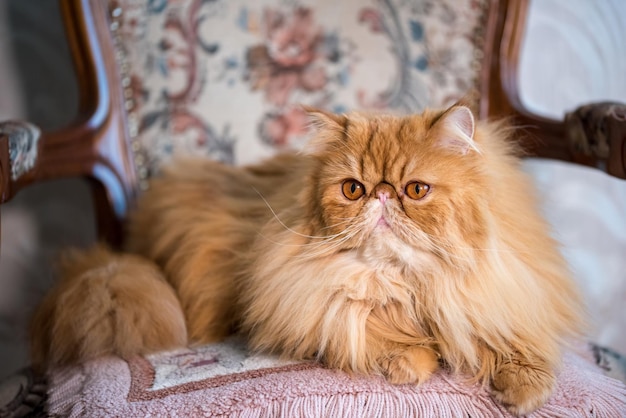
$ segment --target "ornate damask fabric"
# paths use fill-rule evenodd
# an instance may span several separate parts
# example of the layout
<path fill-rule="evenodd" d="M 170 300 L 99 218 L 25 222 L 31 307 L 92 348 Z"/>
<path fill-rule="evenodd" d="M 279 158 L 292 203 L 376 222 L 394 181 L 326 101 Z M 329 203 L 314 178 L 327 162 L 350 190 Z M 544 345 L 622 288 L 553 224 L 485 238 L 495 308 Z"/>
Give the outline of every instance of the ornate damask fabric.
<path fill-rule="evenodd" d="M 224 343 L 177 350 L 123 360 L 116 357 L 104 357 L 72 368 L 51 372 L 48 411 L 54 416 L 162 416 L 291 417 L 461 417 L 512 417 L 503 406 L 493 399 L 486 388 L 461 376 L 456 376 L 443 368 L 421 385 L 391 385 L 381 377 L 364 377 L 327 369 L 314 362 L 286 364 L 273 356 L 260 356 L 249 353 L 241 341 L 229 340 Z M 604 375 L 606 363 L 598 358 L 607 354 L 598 350 L 592 355 L 589 347 L 580 347 L 580 352 L 566 352 L 554 394 L 546 404 L 528 417 L 583 416 L 618 417 L 626 406 L 626 386 L 620 381 Z"/>
<path fill-rule="evenodd" d="M 475 89 L 482 51 L 482 34 L 487 2 L 478 0 L 348 0 L 339 2 L 332 0 L 263 0 L 259 1 L 229 0 L 202 1 L 198 0 L 119 0 L 111 1 L 119 52 L 122 56 L 132 97 L 128 104 L 138 121 L 138 143 L 146 156 L 148 169 L 153 172 L 174 154 L 204 155 L 230 163 L 247 163 L 271 155 L 280 149 L 300 147 L 307 137 L 307 119 L 300 103 L 339 112 L 360 109 L 411 112 L 450 104 Z"/>

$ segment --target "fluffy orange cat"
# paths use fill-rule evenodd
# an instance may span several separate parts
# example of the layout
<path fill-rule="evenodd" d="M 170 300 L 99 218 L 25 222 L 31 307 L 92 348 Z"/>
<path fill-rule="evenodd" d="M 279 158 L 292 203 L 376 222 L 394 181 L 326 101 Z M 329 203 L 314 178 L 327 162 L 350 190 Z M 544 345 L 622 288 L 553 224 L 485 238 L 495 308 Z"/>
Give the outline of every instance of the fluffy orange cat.
<path fill-rule="evenodd" d="M 456 372 L 468 373 L 491 388 L 493 395 L 514 413 L 523 415 L 543 405 L 553 390 L 563 345 L 579 332 L 581 305 L 564 261 L 536 207 L 532 185 L 522 171 L 502 124 L 476 122 L 468 107 L 456 105 L 446 110 L 401 117 L 353 113 L 342 116 L 311 110 L 317 131 L 304 153 L 281 155 L 257 165 L 238 168 L 207 161 L 181 161 L 167 168 L 141 198 L 129 224 L 128 254 L 117 254 L 103 248 L 69 255 L 62 265 L 62 278 L 38 309 L 33 324 L 33 359 L 42 367 L 62 365 L 112 353 L 124 356 L 194 343 L 217 341 L 237 329 L 248 334 L 251 349 L 278 353 L 296 359 L 317 359 L 330 367 L 358 373 L 385 375 L 391 383 L 423 383 L 442 363 Z"/>

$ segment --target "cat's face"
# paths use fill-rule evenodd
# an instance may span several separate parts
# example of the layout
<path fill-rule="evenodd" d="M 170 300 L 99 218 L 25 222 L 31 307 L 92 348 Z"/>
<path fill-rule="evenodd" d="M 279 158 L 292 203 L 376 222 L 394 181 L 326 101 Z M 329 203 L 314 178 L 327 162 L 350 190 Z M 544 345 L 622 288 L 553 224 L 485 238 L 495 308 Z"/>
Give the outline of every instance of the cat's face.
<path fill-rule="evenodd" d="M 331 236 L 336 250 L 357 249 L 380 258 L 394 258 L 406 262 L 419 264 L 433 257 L 458 265 L 463 260 L 462 249 L 478 245 L 484 237 L 484 224 L 483 213 L 489 191 L 485 190 L 479 146 L 474 140 L 474 119 L 466 107 L 455 107 L 442 114 L 434 113 L 405 117 L 368 117 L 357 114 L 342 116 L 320 115 L 321 125 L 314 147 L 318 148 L 320 168 L 314 175 L 317 210 L 324 226 L 323 234 Z"/>

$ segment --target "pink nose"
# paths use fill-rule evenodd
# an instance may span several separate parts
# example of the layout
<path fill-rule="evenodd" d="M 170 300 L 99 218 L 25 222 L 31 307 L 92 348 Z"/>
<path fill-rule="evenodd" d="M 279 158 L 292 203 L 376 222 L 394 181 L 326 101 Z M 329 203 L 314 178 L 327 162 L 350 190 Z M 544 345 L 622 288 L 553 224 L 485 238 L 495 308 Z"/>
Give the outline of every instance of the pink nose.
<path fill-rule="evenodd" d="M 394 188 L 389 184 L 385 182 L 381 182 L 374 188 L 372 192 L 372 196 L 374 196 L 378 198 L 380 202 L 384 205 L 388 199 L 396 196 L 396 192 Z"/>

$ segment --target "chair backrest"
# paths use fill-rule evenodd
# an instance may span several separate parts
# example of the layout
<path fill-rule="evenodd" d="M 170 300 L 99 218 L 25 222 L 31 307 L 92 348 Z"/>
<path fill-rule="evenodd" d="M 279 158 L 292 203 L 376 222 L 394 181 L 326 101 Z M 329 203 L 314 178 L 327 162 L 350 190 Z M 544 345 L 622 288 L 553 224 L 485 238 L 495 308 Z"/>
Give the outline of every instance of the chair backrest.
<path fill-rule="evenodd" d="M 82 175 L 93 180 L 100 236 L 114 245 L 121 243 L 123 222 L 134 199 L 160 165 L 176 153 L 200 154 L 232 163 L 249 162 L 285 148 L 300 146 L 304 133 L 305 119 L 296 102 L 342 112 L 353 108 L 410 112 L 450 104 L 469 93 L 478 98 L 477 112 L 481 118 L 508 116 L 527 128 L 518 136 L 530 154 L 600 166 L 607 160 L 609 172 L 623 176 L 622 137 L 613 134 L 612 154 L 597 154 L 585 139 L 567 139 L 565 122 L 543 119 L 525 110 L 518 95 L 517 71 L 528 0 L 446 0 L 435 2 L 401 2 L 392 0 L 291 2 L 235 0 L 208 2 L 197 0 L 150 2 L 143 0 L 61 0 L 61 6 L 80 91 L 78 116 L 70 125 L 53 132 L 42 132 L 36 164 L 24 177 L 6 182 L 10 193 L 35 180 Z M 4 180 L 11 161 L 0 159 Z M 9 138 L 0 132 L 0 155 Z"/>

